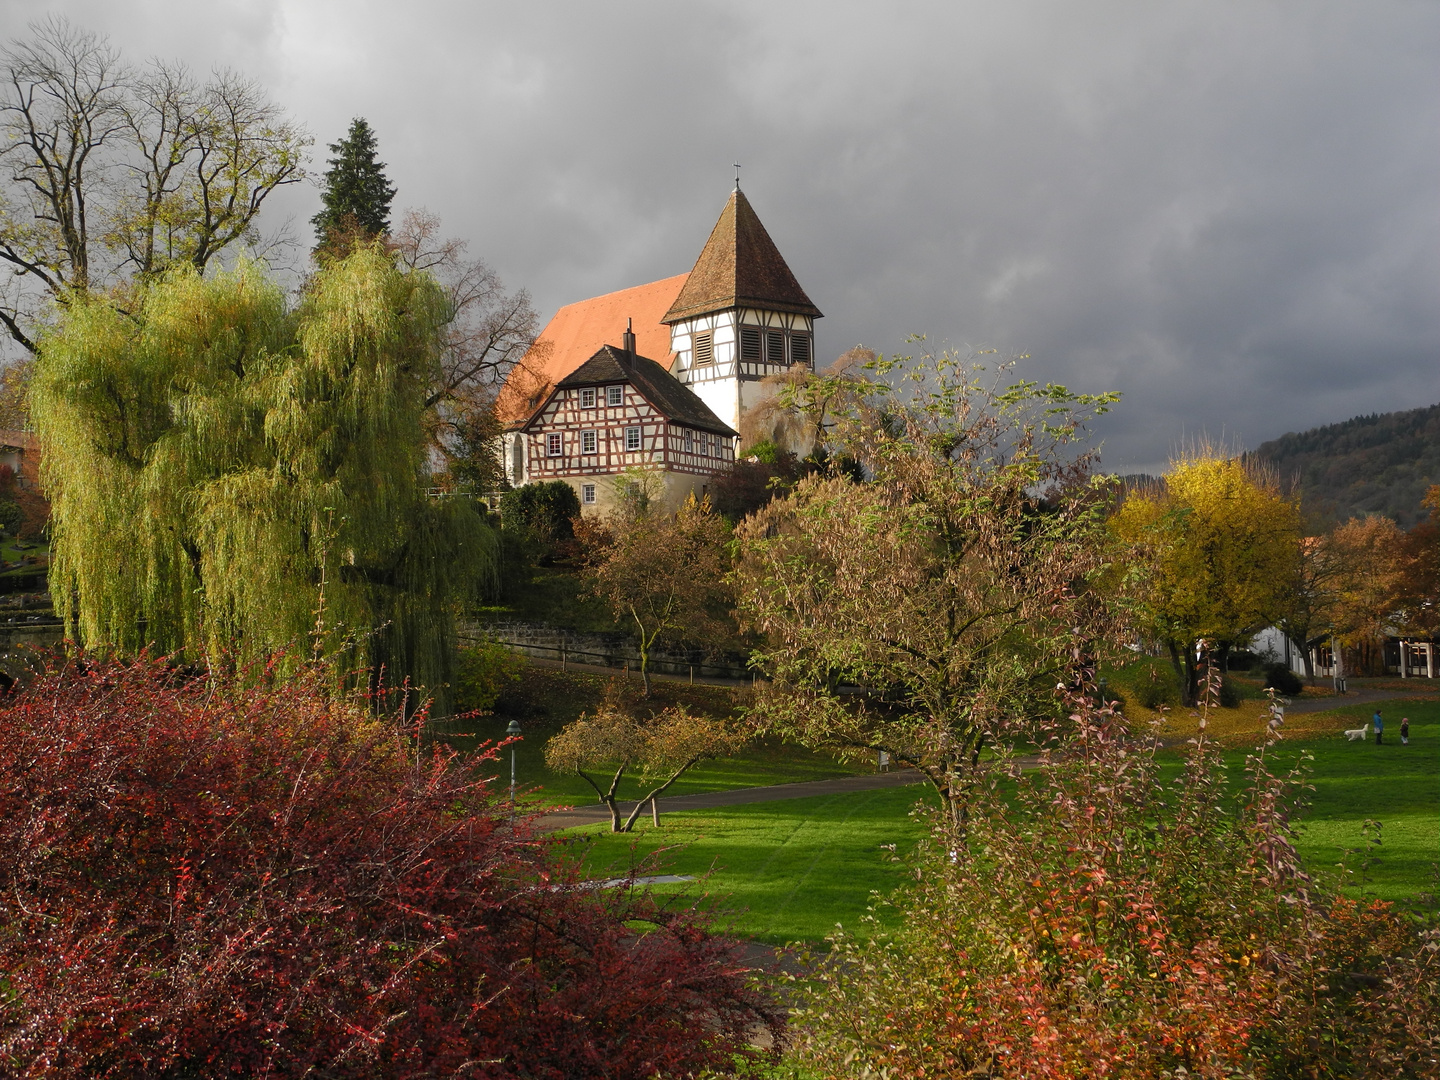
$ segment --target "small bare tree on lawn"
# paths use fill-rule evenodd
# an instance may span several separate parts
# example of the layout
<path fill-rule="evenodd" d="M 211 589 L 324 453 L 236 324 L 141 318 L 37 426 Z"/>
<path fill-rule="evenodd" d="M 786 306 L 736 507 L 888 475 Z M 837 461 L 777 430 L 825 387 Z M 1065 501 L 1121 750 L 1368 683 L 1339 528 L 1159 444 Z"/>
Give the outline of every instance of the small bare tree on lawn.
<path fill-rule="evenodd" d="M 728 615 L 732 594 L 727 583 L 729 526 L 712 510 L 708 498 L 696 501 L 692 495 L 676 514 L 646 508 L 615 516 L 610 523 L 612 541 L 594 551 L 592 577 L 595 594 L 607 602 L 617 618 L 632 620 L 636 628 L 645 696 L 650 695 L 649 658 L 655 644 L 666 637 L 709 642 L 732 630 Z"/>
<path fill-rule="evenodd" d="M 735 754 L 745 740 L 724 721 L 691 713 L 682 706 L 671 706 L 647 719 L 637 719 L 617 684 L 612 683 L 598 709 L 592 714 L 584 714 L 551 739 L 545 747 L 546 764 L 554 771 L 576 774 L 586 781 L 610 811 L 612 832 L 630 832 L 642 809 L 669 789 L 680 776 L 700 761 Z M 637 803 L 622 824 L 617 794 L 622 777 L 631 771 L 645 784 L 655 785 Z M 590 773 L 611 770 L 615 769 L 604 789 Z"/>

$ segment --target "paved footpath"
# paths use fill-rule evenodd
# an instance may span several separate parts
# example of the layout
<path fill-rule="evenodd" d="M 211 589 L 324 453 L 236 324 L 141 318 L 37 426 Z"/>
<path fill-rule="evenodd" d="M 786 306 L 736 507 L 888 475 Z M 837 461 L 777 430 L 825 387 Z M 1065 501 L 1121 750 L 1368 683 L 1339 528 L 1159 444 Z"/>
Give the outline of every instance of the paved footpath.
<path fill-rule="evenodd" d="M 760 787 L 754 787 L 661 798 L 657 800 L 660 812 L 714 809 L 721 807 L 907 786 L 925 782 L 924 776 L 916 770 L 899 770 L 891 772 Z M 592 804 L 546 815 L 537 820 L 540 831 L 550 831 L 610 821 L 609 809 L 602 804 Z M 620 803 L 622 819 L 628 816 L 637 804 L 632 801 Z"/>
<path fill-rule="evenodd" d="M 1404 700 L 1431 697 L 1440 692 L 1440 687 L 1426 688 L 1422 687 L 1414 690 L 1354 689 L 1343 695 L 1297 701 L 1287 705 L 1285 710 L 1287 715 L 1312 713 L 1389 700 Z"/>
<path fill-rule="evenodd" d="M 892 772 L 844 777 L 827 780 L 735 789 L 662 798 L 658 800 L 660 813 L 700 810 L 782 800 L 874 790 L 925 783 L 925 777 L 916 770 L 898 770 Z M 1341 697 L 1329 697 L 1296 702 L 1286 707 L 1287 715 L 1323 711 L 1350 705 L 1367 705 L 1373 702 L 1402 698 L 1432 696 L 1434 691 L 1407 692 L 1403 691 L 1362 689 L 1352 691 Z M 537 822 L 540 831 L 552 831 L 609 821 L 608 807 L 595 803 L 544 815 Z M 636 804 L 631 801 L 620 803 L 621 819 L 628 817 Z M 1027 757 L 1018 760 L 1022 767 L 1033 767 L 1037 759 Z"/>

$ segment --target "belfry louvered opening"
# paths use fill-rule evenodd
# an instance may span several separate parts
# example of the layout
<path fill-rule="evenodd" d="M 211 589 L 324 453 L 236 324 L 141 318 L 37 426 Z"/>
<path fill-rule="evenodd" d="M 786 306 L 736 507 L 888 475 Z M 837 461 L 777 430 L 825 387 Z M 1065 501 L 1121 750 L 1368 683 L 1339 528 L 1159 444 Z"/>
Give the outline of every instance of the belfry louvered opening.
<path fill-rule="evenodd" d="M 740 333 L 741 355 L 742 361 L 758 362 L 762 360 L 761 332 L 758 328 L 750 327 L 742 327 Z"/>
<path fill-rule="evenodd" d="M 693 340 L 694 365 L 698 366 L 712 364 L 714 359 L 713 336 L 709 330 L 695 333 Z"/>
<path fill-rule="evenodd" d="M 784 334 L 779 331 L 767 331 L 766 336 L 766 362 L 772 365 L 785 365 L 785 351 Z"/>

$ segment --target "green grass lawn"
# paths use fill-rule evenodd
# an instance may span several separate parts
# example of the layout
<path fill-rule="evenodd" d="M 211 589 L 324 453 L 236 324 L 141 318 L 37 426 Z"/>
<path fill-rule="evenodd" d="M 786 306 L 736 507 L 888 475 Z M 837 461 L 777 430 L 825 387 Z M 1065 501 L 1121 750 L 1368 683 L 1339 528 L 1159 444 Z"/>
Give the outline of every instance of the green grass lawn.
<path fill-rule="evenodd" d="M 1436 868 L 1440 861 L 1440 701 L 1398 700 L 1379 703 L 1386 720 L 1385 744 L 1377 746 L 1373 740 L 1349 743 L 1338 733 L 1344 728 L 1360 727 L 1377 708 L 1373 705 L 1342 707 L 1326 714 L 1337 718 L 1335 736 L 1295 744 L 1281 743 L 1278 757 L 1291 759 L 1302 749 L 1314 754 L 1312 804 L 1301 820 L 1299 850 L 1309 868 L 1333 884 L 1343 884 L 1346 892 L 1356 896 L 1365 891 L 1384 900 L 1411 900 L 1426 892 L 1437 892 Z M 1370 869 L 1361 875 L 1359 853 L 1348 858 L 1350 872 L 1341 881 L 1337 867 L 1346 851 L 1359 852 L 1367 848 L 1362 824 L 1368 819 L 1380 822 L 1380 845 L 1372 849 Z M 1399 719 L 1408 715 L 1411 720 L 1410 745 L 1400 746 Z M 1243 761 L 1243 753 L 1227 756 Z"/>
<path fill-rule="evenodd" d="M 897 843 L 902 851 L 920 837 L 923 828 L 909 813 L 926 791 L 923 786 L 665 815 L 657 832 L 644 819 L 633 836 L 614 836 L 597 827 L 572 830 L 567 836 L 584 837 L 586 872 L 598 877 L 620 872 L 645 855 L 664 847 L 657 872 L 711 876 L 691 887 L 662 887 L 662 891 L 707 896 L 732 916 L 734 931 L 764 942 L 819 941 L 839 922 L 857 929 L 875 890 L 885 892 L 901 883 L 901 869 L 882 845 Z M 1271 753 L 1275 770 L 1285 770 L 1304 751 L 1312 755 L 1310 805 L 1301 816 L 1299 850 L 1308 867 L 1326 883 L 1389 900 L 1414 901 L 1435 889 L 1435 865 L 1440 859 L 1440 702 L 1381 704 L 1389 721 L 1386 744 L 1348 743 L 1341 737 L 1280 743 Z M 1382 841 L 1364 875 L 1360 873 L 1366 818 L 1380 821 Z M 1358 726 L 1374 705 L 1337 712 L 1335 729 Z M 1235 786 L 1243 783 L 1245 751 L 1229 751 L 1225 757 Z M 1399 746 L 1398 721 L 1402 714 L 1412 718 L 1410 746 Z M 1336 867 L 1347 849 L 1357 853 L 1348 858 L 1353 873 L 1341 879 Z M 1168 751 L 1167 773 L 1178 767 L 1178 752 Z"/>
<path fill-rule="evenodd" d="M 48 567 L 49 551 L 48 546 L 37 541 L 28 542 L 25 547 L 16 547 L 17 540 L 9 535 L 0 539 L 0 559 L 13 563 L 21 563 L 25 557 L 38 557 L 42 565 L 26 564 L 14 567 L 3 572 L 4 576 L 17 576 L 45 573 Z"/>
<path fill-rule="evenodd" d="M 716 906 L 736 933 L 770 944 L 822 940 L 839 922 L 856 929 L 875 890 L 886 894 L 902 883 L 903 871 L 885 845 L 897 845 L 902 851 L 919 839 L 924 826 L 909 815 L 924 789 L 909 787 L 773 802 L 717 810 L 666 814 L 658 831 L 645 820 L 634 835 L 611 835 L 602 827 L 585 827 L 567 832 L 583 844 L 586 873 L 597 877 L 619 875 L 657 850 L 654 873 L 689 874 L 703 879 L 689 886 L 657 886 L 657 891 L 701 899 Z"/>

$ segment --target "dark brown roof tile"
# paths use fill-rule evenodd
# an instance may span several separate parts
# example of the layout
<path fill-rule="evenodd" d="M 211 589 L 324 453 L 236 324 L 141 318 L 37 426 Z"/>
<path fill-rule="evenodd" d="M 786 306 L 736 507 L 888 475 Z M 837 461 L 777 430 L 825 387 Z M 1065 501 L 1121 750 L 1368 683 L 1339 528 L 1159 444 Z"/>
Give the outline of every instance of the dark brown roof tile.
<path fill-rule="evenodd" d="M 743 193 L 737 188 L 732 194 L 686 282 L 661 322 L 669 325 L 696 316 L 737 307 L 750 307 L 818 317 L 822 315 L 804 292 Z"/>

